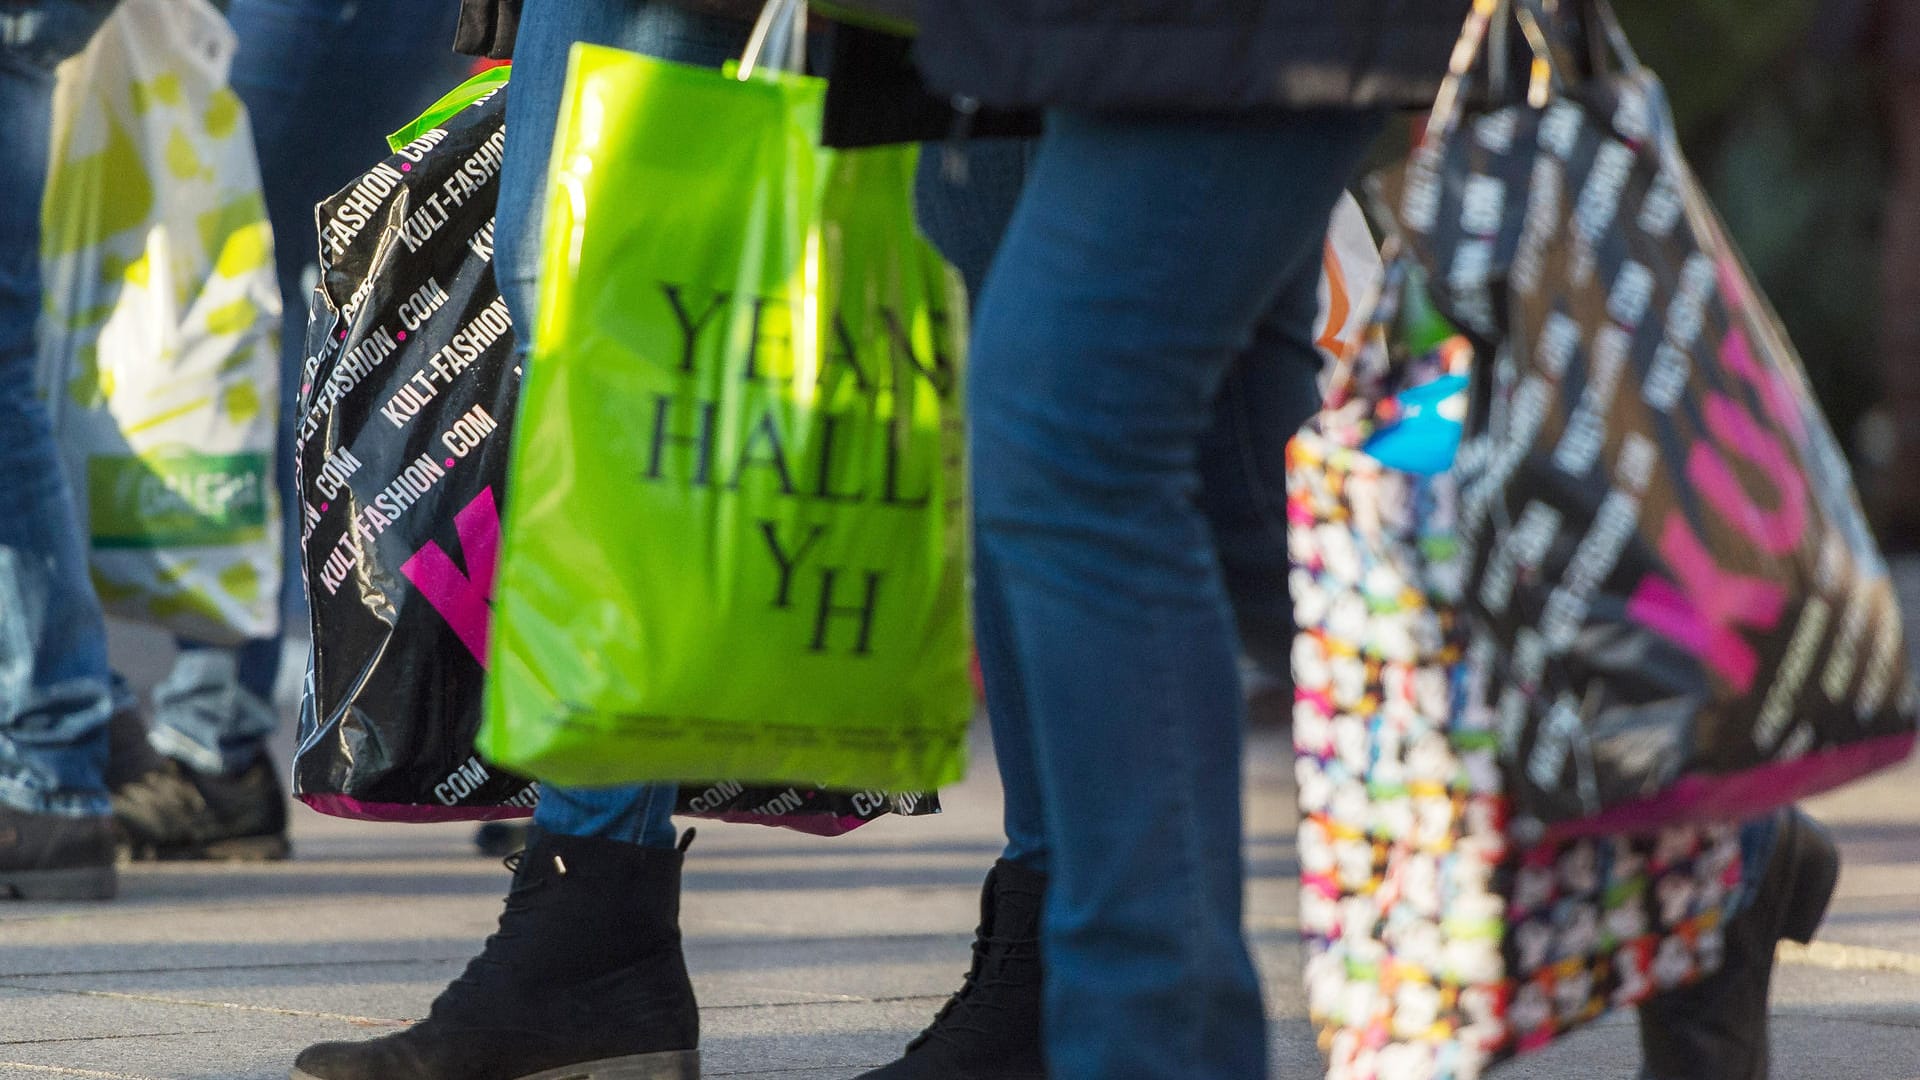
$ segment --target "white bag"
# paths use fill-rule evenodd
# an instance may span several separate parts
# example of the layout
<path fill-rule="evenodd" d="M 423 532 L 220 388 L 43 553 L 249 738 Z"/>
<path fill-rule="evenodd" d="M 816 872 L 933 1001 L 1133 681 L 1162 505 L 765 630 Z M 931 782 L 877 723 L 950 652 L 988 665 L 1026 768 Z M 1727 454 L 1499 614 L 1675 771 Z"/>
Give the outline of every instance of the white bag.
<path fill-rule="evenodd" d="M 1355 197 L 1350 192 L 1342 194 L 1332 214 L 1323 256 L 1322 276 L 1318 291 L 1319 305 L 1313 330 L 1315 343 L 1329 365 L 1338 360 L 1342 352 L 1354 345 L 1367 326 L 1370 307 L 1384 276 L 1384 264 L 1364 213 Z"/>
<path fill-rule="evenodd" d="M 257 160 L 245 111 L 227 83 L 237 41 L 225 18 L 205 0 L 124 0 L 87 49 L 59 71 L 42 256 L 46 299 L 41 340 L 41 376 L 79 506 L 92 537 L 92 573 L 105 610 L 205 641 L 227 643 L 277 633 L 281 527 L 273 479 L 278 403 L 280 297 Z"/>

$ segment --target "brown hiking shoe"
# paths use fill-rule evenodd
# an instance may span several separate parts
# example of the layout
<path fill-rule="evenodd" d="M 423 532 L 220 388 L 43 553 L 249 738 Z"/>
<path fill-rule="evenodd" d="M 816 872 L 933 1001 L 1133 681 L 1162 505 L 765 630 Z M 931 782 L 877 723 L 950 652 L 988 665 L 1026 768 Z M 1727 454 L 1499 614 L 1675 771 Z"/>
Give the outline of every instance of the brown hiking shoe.
<path fill-rule="evenodd" d="M 246 770 L 233 777 L 203 774 L 175 761 L 163 759 L 159 765 L 115 787 L 112 793 L 113 814 L 133 860 L 274 861 L 290 856 L 285 792 L 271 761 L 263 757 Z"/>

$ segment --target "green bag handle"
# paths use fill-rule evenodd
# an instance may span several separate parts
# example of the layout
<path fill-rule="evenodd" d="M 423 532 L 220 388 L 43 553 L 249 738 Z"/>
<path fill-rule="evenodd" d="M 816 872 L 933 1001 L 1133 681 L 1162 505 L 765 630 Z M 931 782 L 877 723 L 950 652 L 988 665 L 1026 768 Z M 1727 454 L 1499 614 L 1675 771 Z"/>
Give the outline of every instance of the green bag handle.
<path fill-rule="evenodd" d="M 442 125 L 451 117 L 506 84 L 511 72 L 511 66 L 499 66 L 483 71 L 457 86 L 438 100 L 419 117 L 387 138 L 390 147 L 395 153 L 426 132 Z"/>

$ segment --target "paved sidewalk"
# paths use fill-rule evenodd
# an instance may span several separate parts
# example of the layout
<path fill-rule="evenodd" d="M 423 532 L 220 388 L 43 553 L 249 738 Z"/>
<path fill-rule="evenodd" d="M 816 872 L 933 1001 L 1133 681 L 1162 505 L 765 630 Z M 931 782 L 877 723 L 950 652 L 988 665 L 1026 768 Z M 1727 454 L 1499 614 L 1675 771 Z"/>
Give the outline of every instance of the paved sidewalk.
<path fill-rule="evenodd" d="M 297 860 L 275 867 L 146 866 L 127 869 L 120 901 L 97 905 L 0 904 L 0 1080 L 46 1078 L 254 1080 L 283 1077 L 298 1049 L 315 1040 L 374 1036 L 418 1017 L 491 929 L 508 876 L 497 861 L 473 855 L 468 827 L 379 826 L 333 820 L 296 810 Z M 990 761 L 983 757 L 939 818 L 883 821 L 842 839 L 824 840 L 747 826 L 704 826 L 689 862 L 683 914 L 690 964 L 704 1004 L 706 1075 L 764 1080 L 840 1080 L 888 1059 L 958 984 L 977 913 L 977 888 L 997 849 L 998 802 Z M 1848 862 L 1825 944 L 1789 956 L 1777 984 L 1776 1079 L 1920 1080 L 1920 765 L 1851 789 L 1814 807 L 1843 837 Z M 1319 1065 L 1298 986 L 1291 763 L 1287 746 L 1273 734 L 1256 736 L 1250 756 L 1250 930 L 1268 980 L 1276 1078 L 1314 1078 Z M 1632 1022 L 1616 1017 L 1498 1075 L 1504 1078 L 1633 1077 L 1636 1057 Z"/>

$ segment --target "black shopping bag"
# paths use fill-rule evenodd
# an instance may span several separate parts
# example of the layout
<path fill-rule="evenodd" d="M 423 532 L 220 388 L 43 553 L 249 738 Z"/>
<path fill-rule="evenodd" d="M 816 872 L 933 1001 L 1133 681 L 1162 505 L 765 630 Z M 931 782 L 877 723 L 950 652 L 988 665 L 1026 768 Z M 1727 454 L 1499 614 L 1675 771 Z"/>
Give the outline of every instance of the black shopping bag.
<path fill-rule="evenodd" d="M 1458 115 L 1459 90 L 1476 50 L 1461 50 L 1427 138 L 1410 165 L 1397 225 L 1431 282 L 1437 305 L 1494 363 L 1478 365 L 1470 433 L 1456 466 L 1462 540 L 1470 552 L 1462 603 L 1470 638 L 1462 729 L 1497 732 L 1517 814 L 1573 833 L 1623 832 L 1688 820 L 1738 819 L 1817 792 L 1904 758 L 1912 748 L 1917 713 L 1895 593 L 1857 502 L 1847 468 L 1779 322 L 1753 284 L 1680 154 L 1659 81 L 1636 61 L 1603 2 L 1590 5 L 1586 39 L 1612 48 L 1584 66 L 1554 47 L 1574 36 L 1536 0 L 1475 13 L 1467 41 L 1480 42 L 1495 20 L 1517 16 L 1540 55 L 1530 101 Z"/>
<path fill-rule="evenodd" d="M 322 274 L 311 301 L 296 441 L 298 488 L 304 511 L 303 556 L 314 643 L 294 768 L 295 796 L 324 814 L 387 821 L 486 820 L 530 815 L 538 797 L 533 783 L 482 760 L 475 751 L 511 431 L 520 385 L 512 320 L 492 273 L 494 215 L 505 142 L 505 70 L 477 76 L 397 137 L 395 153 L 317 208 Z M 677 809 L 693 816 L 775 825 L 827 836 L 844 832 L 882 815 L 938 813 L 938 796 L 719 784 L 683 786 Z"/>

